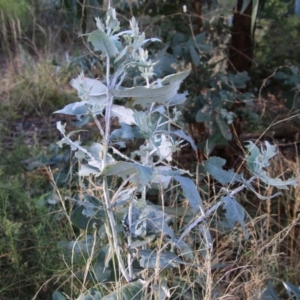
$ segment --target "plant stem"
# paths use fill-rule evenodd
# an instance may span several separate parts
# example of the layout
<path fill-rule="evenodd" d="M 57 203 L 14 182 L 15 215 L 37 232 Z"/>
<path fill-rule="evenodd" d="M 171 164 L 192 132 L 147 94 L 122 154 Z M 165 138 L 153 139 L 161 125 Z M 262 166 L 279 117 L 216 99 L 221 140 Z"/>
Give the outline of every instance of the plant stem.
<path fill-rule="evenodd" d="M 113 249 L 116 254 L 118 261 L 120 270 L 126 281 L 129 282 L 131 279 L 126 269 L 120 252 L 120 248 L 118 244 L 117 234 L 116 229 L 116 223 L 115 218 L 113 212 L 111 208 L 112 207 L 109 194 L 109 189 L 106 175 L 103 179 L 103 187 L 105 203 L 107 209 L 107 213 L 109 221 L 112 239 L 113 239 Z M 106 158 L 108 151 L 109 144 L 110 130 L 111 110 L 113 102 L 113 97 L 109 91 L 110 85 L 110 60 L 107 55 L 106 62 L 106 80 L 108 89 L 107 96 L 107 104 L 105 114 L 105 133 L 103 141 L 103 149 L 102 156 L 103 154 L 102 166 L 102 170 L 106 167 Z"/>

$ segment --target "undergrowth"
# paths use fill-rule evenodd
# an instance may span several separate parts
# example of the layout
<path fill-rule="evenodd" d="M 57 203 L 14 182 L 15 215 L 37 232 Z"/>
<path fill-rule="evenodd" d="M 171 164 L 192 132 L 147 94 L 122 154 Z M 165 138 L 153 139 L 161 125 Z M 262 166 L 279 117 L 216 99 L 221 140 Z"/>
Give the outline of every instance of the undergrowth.
<path fill-rule="evenodd" d="M 59 112 L 77 116 L 77 127 L 86 124 L 85 130 L 93 120 L 99 132 L 87 146 L 82 143 L 84 132 L 76 130 L 70 134 L 62 123 L 56 124 L 63 138 L 58 144 L 63 150 L 53 145 L 47 150 L 36 140 L 25 147 L 22 138 L 7 151 L 3 143 L 0 155 L 0 296 L 12 299 L 165 299 L 300 299 L 299 286 L 299 187 L 293 178 L 299 178 L 299 162 L 296 156 L 292 162 L 278 154 L 277 148 L 267 142 L 256 141 L 243 150 L 245 161 L 239 172 L 223 169 L 224 161 L 217 157 L 211 157 L 204 163 L 198 161 L 197 174 L 192 174 L 175 166 L 174 153 L 190 142 L 192 156 L 196 147 L 191 138 L 181 130 L 182 120 L 176 105 L 184 102 L 186 94 L 176 94 L 180 84 L 188 75 L 188 70 L 164 77 L 156 76 L 144 46 L 144 37 L 133 18 L 129 30 L 117 35 L 118 20 L 113 9 L 109 8 L 105 24 L 97 19 L 97 30 L 86 36 L 92 45 L 93 61 L 102 61 L 104 72 L 97 80 L 81 75 L 71 81 L 71 86 L 77 90 L 80 100 L 74 104 L 75 95 L 67 84 L 73 73 L 68 66 L 60 68 L 50 55 L 34 58 L 20 47 L 17 56 L 6 64 L 6 73 L 0 78 L 1 118 L 9 123 L 12 119 L 29 118 L 34 115 L 44 118 L 59 107 L 71 103 Z M 244 84 L 245 76 L 228 77 L 218 74 L 211 82 L 210 91 L 201 96 L 205 109 L 197 112 L 198 119 L 207 123 L 212 132 L 218 129 L 229 139 L 231 134 L 228 129 L 234 115 L 220 107 L 218 102 L 209 107 L 210 97 L 225 96 L 219 80 L 226 86 L 227 97 L 235 98 L 238 93 L 226 83 Z M 182 49 L 189 49 L 196 58 L 199 48 L 204 48 L 203 36 L 197 36 L 191 47 L 190 40 L 181 43 Z M 215 143 L 213 139 L 204 144 L 209 155 Z M 146 46 L 159 42 L 153 38 Z M 70 150 L 62 144 L 71 144 Z"/>
<path fill-rule="evenodd" d="M 88 78 L 82 73 L 70 83 L 77 90 L 80 101 L 67 105 L 56 113 L 76 116 L 80 126 L 93 120 L 99 131 L 99 140 L 85 147 L 77 136 L 80 130 L 67 132 L 64 124 L 57 122 L 57 128 L 62 136 L 58 146 L 69 145 L 74 154 L 74 161 L 78 166 L 78 188 L 63 198 L 58 188 L 53 191 L 72 224 L 82 230 L 79 236 L 71 241 L 63 240 L 59 244 L 66 257 L 66 263 L 71 272 L 66 285 L 71 294 L 56 291 L 53 295 L 54 299 L 160 299 L 230 299 L 267 299 L 270 293 L 276 295 L 272 278 L 284 271 L 278 261 L 285 246 L 283 242 L 298 221 L 298 216 L 294 214 L 288 225 L 274 229 L 276 225 L 268 207 L 276 197 L 282 196 L 281 190 L 289 190 L 292 186 L 297 187 L 297 182 L 290 173 L 285 180 L 270 172 L 270 162 L 276 154 L 276 147 L 266 141 L 259 147 L 249 140 L 245 147 L 244 174 L 224 169 L 225 160 L 219 157 L 210 157 L 198 166 L 196 187 L 191 173 L 172 164 L 173 153 L 180 150 L 187 141 L 196 152 L 196 146 L 193 141 L 180 127 L 178 104 L 185 103 L 187 92 L 177 93 L 181 83 L 189 74 L 188 70 L 157 78 L 144 45 L 160 41 L 156 39 L 146 40 L 133 17 L 130 22 L 130 29 L 120 32 L 115 10 L 109 6 L 105 23 L 96 17 L 97 30 L 87 35 L 93 49 L 105 66 L 106 74 L 104 81 Z M 231 135 L 228 129 L 235 115 L 217 105 L 221 102 L 218 96 L 212 111 L 210 107 L 200 113 L 201 121 L 209 121 L 207 114 L 211 112 L 216 118 L 218 126 L 225 138 L 229 139 Z M 261 207 L 260 201 L 267 203 L 267 212 L 252 216 L 241 204 L 243 195 L 247 195 L 250 203 Z M 135 139 L 142 140 L 132 153 L 122 151 L 128 142 Z M 244 73 L 229 77 L 232 83 L 243 85 L 247 77 Z M 123 86 L 130 73 L 140 78 L 131 87 Z M 283 282 L 287 292 L 297 296 L 298 290 L 292 284 Z M 130 99 L 130 106 L 115 105 L 115 99 Z M 158 197 L 156 203 L 147 201 L 148 194 L 156 190 Z M 111 128 L 111 117 L 116 117 L 121 125 L 118 129 Z M 203 45 L 203 39 L 195 36 L 196 45 Z M 78 267 L 77 262 L 84 260 L 83 269 Z M 71 205 L 73 210 L 66 210 Z M 278 231 L 274 237 L 273 230 Z M 233 95 L 228 91 L 226 95 Z"/>

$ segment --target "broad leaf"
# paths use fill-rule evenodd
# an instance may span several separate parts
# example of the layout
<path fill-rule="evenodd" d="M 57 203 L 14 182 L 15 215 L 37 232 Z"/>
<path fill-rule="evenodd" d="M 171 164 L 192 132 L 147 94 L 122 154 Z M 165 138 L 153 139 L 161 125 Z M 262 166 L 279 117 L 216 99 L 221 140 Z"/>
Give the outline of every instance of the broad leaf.
<path fill-rule="evenodd" d="M 135 281 L 124 285 L 122 285 L 122 287 L 118 289 L 114 292 L 102 298 L 102 300 L 141 300 L 143 295 L 143 284 L 139 281 Z"/>
<path fill-rule="evenodd" d="M 250 153 L 247 157 L 247 164 L 250 170 L 256 176 L 260 179 L 266 184 L 274 186 L 280 189 L 289 189 L 288 185 L 292 185 L 296 187 L 298 183 L 298 179 L 293 179 L 291 178 L 285 181 L 284 181 L 279 178 L 273 178 L 269 177 L 268 173 L 264 169 L 270 165 L 269 160 L 276 155 L 276 145 L 271 145 L 265 140 L 265 149 L 261 148 L 260 150 L 251 140 L 246 147 Z"/>
<path fill-rule="evenodd" d="M 108 91 L 106 86 L 100 81 L 97 79 L 92 79 L 87 77 L 86 78 L 82 72 L 78 77 L 73 79 L 70 81 L 70 85 L 77 90 L 79 94 L 84 93 L 92 97 L 95 97 L 105 95 Z"/>
<path fill-rule="evenodd" d="M 167 76 L 162 79 L 162 80 L 155 83 L 149 88 L 139 86 L 131 88 L 119 90 L 110 90 L 113 96 L 122 98 L 131 97 L 135 99 L 134 104 L 139 105 L 146 106 L 153 103 L 166 103 L 172 99 L 176 95 L 182 81 L 189 75 L 189 71 L 182 72 Z"/>
<path fill-rule="evenodd" d="M 192 137 L 188 136 L 183 130 L 178 130 L 174 132 L 171 133 L 174 134 L 183 139 L 189 142 L 194 151 L 197 151 L 197 147 Z"/>
<path fill-rule="evenodd" d="M 115 275 L 119 274 L 118 270 L 115 270 L 113 261 L 111 259 L 108 263 L 108 261 L 106 261 L 106 257 L 109 257 L 108 252 L 111 251 L 110 246 L 111 245 L 105 245 L 100 251 L 95 264 L 92 270 L 93 273 L 95 277 L 98 282 L 108 282 L 115 281 L 116 279 Z"/>
<path fill-rule="evenodd" d="M 94 288 L 89 289 L 87 292 L 81 294 L 76 300 L 102 300 L 103 294 L 102 292 Z"/>
<path fill-rule="evenodd" d="M 288 282 L 283 282 L 283 284 L 288 294 L 291 299 L 294 299 L 295 296 L 297 300 L 300 300 L 300 291 L 299 287 L 296 286 Z"/>
<path fill-rule="evenodd" d="M 121 128 L 116 129 L 111 133 L 110 138 L 111 141 L 118 140 L 133 140 L 135 136 L 135 133 L 132 127 L 122 122 L 120 123 L 121 127 Z"/>
<path fill-rule="evenodd" d="M 92 43 L 93 46 L 95 51 L 101 51 L 102 53 L 102 57 L 104 57 L 108 56 L 111 58 L 117 55 L 119 51 L 118 50 L 115 44 L 110 37 L 106 35 L 106 33 L 100 30 L 96 30 L 89 34 L 88 41 Z"/>
<path fill-rule="evenodd" d="M 190 205 L 195 211 L 199 211 L 199 207 L 201 207 L 203 209 L 204 209 L 202 201 L 196 186 L 194 182 L 189 178 L 181 176 L 175 176 L 174 179 L 179 182 L 182 188 L 184 196 L 188 199 Z"/>
<path fill-rule="evenodd" d="M 234 170 L 228 170 L 230 171 L 223 170 L 223 166 L 224 166 L 226 162 L 225 159 L 223 159 L 219 157 L 209 157 L 204 163 L 204 165 L 208 173 L 221 183 L 223 185 L 229 184 L 233 184 L 238 181 L 240 182 L 241 180 L 241 176 L 233 171 Z"/>
<path fill-rule="evenodd" d="M 194 45 L 190 45 L 189 47 L 189 51 L 193 62 L 193 65 L 196 67 L 198 67 L 200 63 L 200 56 L 199 54 L 195 49 Z"/>
<path fill-rule="evenodd" d="M 245 226 L 244 217 L 245 219 L 245 211 L 243 207 L 233 198 L 229 196 L 227 196 L 222 198 L 222 200 L 224 204 L 224 208 L 226 209 L 226 213 L 225 215 L 229 224 L 233 229 L 234 227 L 236 222 L 239 222 L 244 231 L 245 235 L 246 240 L 247 239 L 249 238 L 249 234 Z"/>
<path fill-rule="evenodd" d="M 119 122 L 123 122 L 129 125 L 136 125 L 135 119 L 134 116 L 134 112 L 132 109 L 117 105 L 112 105 L 111 112 L 113 117 L 118 117 L 119 121 Z"/>
<path fill-rule="evenodd" d="M 95 248 L 95 241 L 93 236 L 91 235 L 86 235 L 83 240 L 67 241 L 59 241 L 58 246 L 64 250 L 68 256 L 73 258 L 73 257 L 77 259 L 84 258 L 86 259 L 92 255 L 90 254 L 96 254 L 98 249 L 97 248 L 97 244 Z"/>
<path fill-rule="evenodd" d="M 133 179 L 132 177 L 131 182 L 137 183 L 141 184 L 146 185 L 151 181 L 153 169 L 151 167 L 143 166 L 137 163 L 133 163 L 125 162 L 120 161 L 113 164 L 106 165 L 104 169 L 102 170 L 101 175 L 102 176 L 109 176 L 116 175 L 120 177 L 125 178 L 129 175 L 136 173 L 137 174 Z"/>
<path fill-rule="evenodd" d="M 184 263 L 175 253 L 171 252 L 164 252 L 157 254 L 157 252 L 153 250 L 147 249 L 143 250 L 138 251 L 140 258 L 139 260 L 141 267 L 148 268 L 154 268 L 152 269 L 158 268 L 163 269 L 174 268 L 178 266 L 179 264 Z"/>
<path fill-rule="evenodd" d="M 174 233 L 172 229 L 167 224 L 170 219 L 167 214 L 151 205 L 145 205 L 147 206 L 141 207 L 133 206 L 131 213 L 131 226 L 129 230 L 133 237 L 137 238 L 138 237 L 145 237 L 151 235 L 158 235 L 162 234 L 167 235 L 174 238 Z M 123 219 L 124 224 L 129 226 L 128 221 L 128 214 L 126 214 Z"/>
<path fill-rule="evenodd" d="M 151 187 L 157 189 L 164 188 L 162 189 L 167 189 L 171 180 L 172 176 L 168 175 L 164 175 L 161 173 L 167 173 L 169 170 L 172 171 L 171 167 L 165 166 L 159 166 L 154 169 L 154 174 L 151 183 Z"/>
<path fill-rule="evenodd" d="M 71 222 L 77 227 L 84 230 L 91 231 L 91 232 L 94 230 L 95 226 L 99 227 L 103 224 L 106 219 L 106 214 L 104 210 L 96 207 L 88 206 L 87 207 L 88 203 L 87 201 L 86 205 L 82 205 L 75 208 L 72 213 L 71 216 Z M 93 211 L 93 213 L 91 213 L 91 208 Z"/>
<path fill-rule="evenodd" d="M 75 115 L 81 118 L 81 116 L 89 114 L 88 113 L 88 111 L 85 105 L 85 103 L 81 102 L 73 102 L 75 103 L 71 103 L 65 106 L 63 109 L 55 111 L 54 113 L 57 113 L 71 115 Z"/>
<path fill-rule="evenodd" d="M 67 300 L 67 299 L 61 292 L 57 291 L 55 291 L 52 295 L 52 299 L 55 300 Z"/>

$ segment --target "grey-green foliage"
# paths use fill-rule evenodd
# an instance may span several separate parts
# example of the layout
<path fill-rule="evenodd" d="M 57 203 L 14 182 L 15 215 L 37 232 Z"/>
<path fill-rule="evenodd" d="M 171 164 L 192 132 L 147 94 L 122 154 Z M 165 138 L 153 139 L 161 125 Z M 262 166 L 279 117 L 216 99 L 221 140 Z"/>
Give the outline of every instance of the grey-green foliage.
<path fill-rule="evenodd" d="M 182 264 L 195 267 L 190 261 L 193 257 L 191 246 L 182 240 L 192 231 L 198 230 L 204 241 L 207 250 L 213 247 L 207 221 L 221 204 L 226 211 L 225 221 L 229 228 L 234 228 L 236 222 L 240 223 L 247 237 L 248 233 L 245 226 L 245 212 L 234 196 L 244 188 L 251 189 L 257 194 L 252 185 L 253 181 L 258 178 L 267 184 L 285 188 L 289 185 L 296 184 L 295 180 L 283 181 L 269 177 L 266 169 L 275 153 L 275 148 L 266 142 L 266 149 L 260 149 L 251 142 L 248 147 L 250 153 L 247 160 L 249 168 L 253 175 L 249 180 L 231 170 L 227 171 L 223 170 L 225 161 L 219 158 L 210 158 L 205 164 L 206 171 L 223 185 L 238 184 L 236 189 L 224 188 L 225 194 L 218 203 L 206 211 L 195 183 L 188 176 L 188 172 L 172 165 L 173 153 L 179 149 L 184 140 L 191 142 L 194 149 L 196 148 L 190 137 L 176 127 L 180 113 L 175 106 L 184 102 L 188 93 L 178 93 L 180 85 L 190 73 L 186 70 L 160 78 L 154 77 L 154 67 L 144 47 L 147 43 L 159 41 L 155 39 L 145 39 L 145 35 L 140 32 L 135 17 L 130 20 L 130 29 L 119 32 L 119 23 L 114 9 L 110 7 L 107 12 L 106 20 L 96 19 L 97 29 L 86 37 L 106 67 L 106 76 L 104 81 L 85 77 L 83 73 L 71 81 L 71 85 L 77 90 L 80 101 L 69 104 L 57 112 L 76 116 L 80 120 L 87 117 L 93 118 L 99 130 L 99 141 L 85 147 L 76 137 L 80 130 L 67 133 L 64 125 L 58 122 L 57 127 L 63 138 L 57 143 L 61 147 L 66 144 L 70 146 L 80 164 L 78 175 L 94 182 L 96 189 L 94 197 L 86 184 L 81 184 L 81 193 L 72 198 L 67 198 L 75 204 L 70 220 L 74 225 L 86 231 L 86 235 L 81 239 L 60 242 L 61 248 L 70 252 L 69 257 L 75 258 L 79 255 L 92 260 L 87 276 L 102 284 L 115 281 L 121 276 L 129 283 L 101 299 L 129 299 L 142 299 L 146 285 L 141 281 L 129 282 L 138 278 L 141 271 L 147 270 L 151 273 L 153 269 L 177 268 Z M 177 224 L 173 214 L 146 201 L 148 188 L 165 191 L 171 187 L 172 180 L 178 183 L 178 187 L 189 203 L 190 218 L 184 220 L 184 228 L 180 230 L 170 224 Z M 133 68 L 143 79 L 143 85 L 126 87 L 122 84 Z M 131 154 L 121 152 L 127 141 L 143 137 L 143 141 Z M 153 250 L 151 242 L 163 235 L 167 244 L 163 249 Z M 169 293 L 166 281 L 163 290 L 150 286 L 156 294 L 163 295 L 164 300 Z M 110 131 L 111 117 L 117 117 L 122 127 Z M 245 77 L 231 77 L 231 83 L 241 87 Z M 128 107 L 114 104 L 116 99 L 131 100 Z M 90 295 L 83 293 L 77 299 L 89 299 Z M 121 251 L 120 245 L 126 240 L 127 248 Z M 114 186 L 112 178 L 117 178 L 120 184 Z M 99 121 L 100 117 L 105 123 L 105 128 Z M 127 263 L 124 258 L 125 251 L 127 255 Z M 110 73 L 113 65 L 114 72 Z M 97 291 L 92 291 L 99 296 Z"/>
<path fill-rule="evenodd" d="M 263 293 L 260 298 L 260 300 L 279 300 L 283 298 L 279 296 L 275 290 L 274 286 L 272 282 L 273 281 L 269 281 L 267 287 Z M 284 280 L 282 283 L 289 297 L 289 299 L 295 300 L 299 300 L 300 298 L 300 288 L 288 282 L 284 282 Z M 256 300 L 256 298 L 252 299 L 255 300 Z"/>

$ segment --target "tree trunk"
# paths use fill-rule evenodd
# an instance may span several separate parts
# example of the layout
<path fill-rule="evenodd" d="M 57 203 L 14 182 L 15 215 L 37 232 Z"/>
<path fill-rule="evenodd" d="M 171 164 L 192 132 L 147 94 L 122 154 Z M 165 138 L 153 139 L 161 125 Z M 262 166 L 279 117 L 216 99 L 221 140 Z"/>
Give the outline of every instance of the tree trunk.
<path fill-rule="evenodd" d="M 245 11 L 241 12 L 244 0 L 238 0 L 236 9 L 233 16 L 233 25 L 231 31 L 232 34 L 230 47 L 229 48 L 229 52 L 228 71 L 237 72 L 250 71 L 252 65 L 253 53 L 253 32 L 251 32 L 251 23 L 252 5 L 252 1 L 250 1 Z"/>

